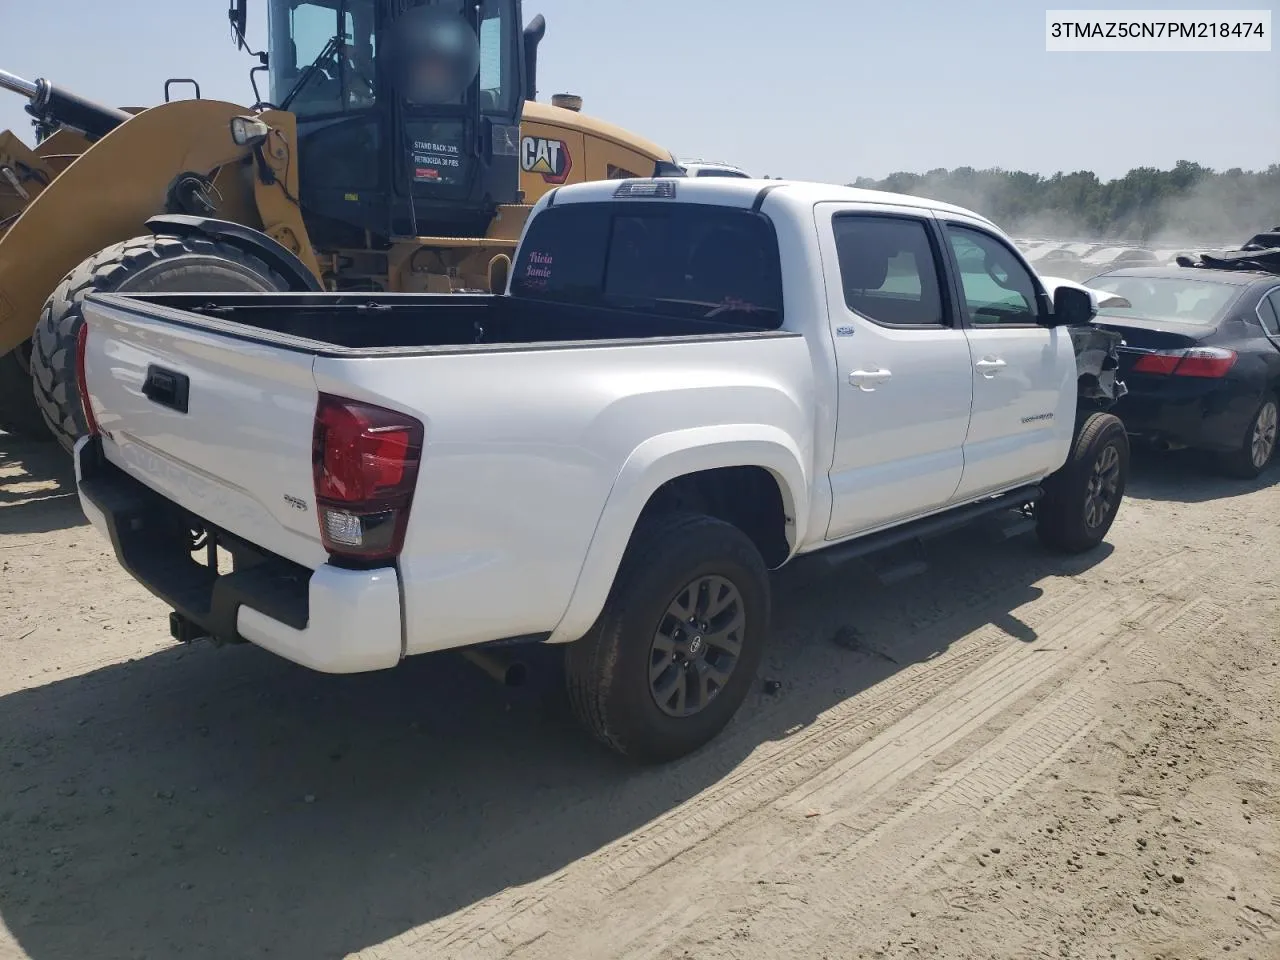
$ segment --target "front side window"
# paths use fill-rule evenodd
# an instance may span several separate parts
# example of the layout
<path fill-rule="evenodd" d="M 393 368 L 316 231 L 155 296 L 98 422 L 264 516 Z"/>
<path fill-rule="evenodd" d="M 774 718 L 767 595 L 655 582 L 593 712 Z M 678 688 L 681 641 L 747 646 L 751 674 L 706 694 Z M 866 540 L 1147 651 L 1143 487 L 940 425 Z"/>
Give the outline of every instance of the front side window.
<path fill-rule="evenodd" d="M 516 45 L 520 39 L 510 0 L 481 0 L 478 22 L 474 3 L 464 0 L 420 0 L 409 5 L 383 32 L 388 43 L 382 59 L 392 56 L 386 72 L 407 103 L 414 106 L 462 105 L 469 102 L 469 93 L 478 76 L 482 111 L 510 113 L 517 87 L 514 81 Z M 375 101 L 379 31 L 375 0 L 271 0 L 268 12 L 271 41 L 271 100 L 304 117 L 330 115 L 373 105 Z"/>
<path fill-rule="evenodd" d="M 1036 324 L 1039 313 L 1035 279 L 1007 246 L 987 232 L 947 223 L 946 231 L 960 274 L 965 305 L 970 321 L 976 325 L 1006 324 L 1023 326 Z"/>
<path fill-rule="evenodd" d="M 301 117 L 331 115 L 370 106 L 375 102 L 376 25 L 374 0 L 273 0 L 268 10 L 272 46 L 270 60 L 271 100 Z"/>
<path fill-rule="evenodd" d="M 512 53 L 520 41 L 513 18 L 506 13 L 506 2 L 485 1 L 481 10 L 480 53 L 480 85 L 481 107 L 486 111 L 507 112 L 511 109 L 514 91 L 512 76 L 514 68 Z"/>
<path fill-rule="evenodd" d="M 510 0 L 417 0 L 389 25 L 387 49 L 391 62 L 388 72 L 406 104 L 412 107 L 461 106 L 470 103 L 471 91 L 478 82 L 481 111 L 510 113 L 516 88 L 514 81 L 515 53 L 520 39 Z"/>
<path fill-rule="evenodd" d="M 902 327 L 943 326 L 945 321 L 936 252 L 925 223 L 911 218 L 851 214 L 835 216 L 833 227 L 845 301 L 850 309 L 878 323 Z"/>
<path fill-rule="evenodd" d="M 572 205 L 542 211 L 530 226 L 514 268 L 512 288 L 515 295 L 562 302 L 725 322 L 763 329 L 777 328 L 782 322 L 781 278 L 776 237 L 769 221 L 748 211 L 700 205 L 638 202 Z"/>

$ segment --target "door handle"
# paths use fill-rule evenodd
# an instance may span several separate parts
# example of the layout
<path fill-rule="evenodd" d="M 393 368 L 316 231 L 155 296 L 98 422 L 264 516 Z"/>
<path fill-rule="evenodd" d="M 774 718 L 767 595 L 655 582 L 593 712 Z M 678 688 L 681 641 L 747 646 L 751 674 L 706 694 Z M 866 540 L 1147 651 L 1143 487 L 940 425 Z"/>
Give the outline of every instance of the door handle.
<path fill-rule="evenodd" d="M 188 413 L 190 381 L 187 375 L 179 373 L 154 365 L 148 365 L 146 376 L 142 389 L 143 395 L 156 404 L 170 408 L 184 414 Z"/>
<path fill-rule="evenodd" d="M 848 379 L 850 384 L 857 387 L 864 392 L 874 392 L 876 384 L 883 383 L 892 377 L 892 372 L 884 368 L 874 370 L 856 370 L 851 372 Z"/>
<path fill-rule="evenodd" d="M 1003 359 L 992 357 L 988 357 L 976 362 L 975 367 L 981 372 L 983 376 L 989 379 L 994 377 L 1001 369 L 1008 365 Z"/>

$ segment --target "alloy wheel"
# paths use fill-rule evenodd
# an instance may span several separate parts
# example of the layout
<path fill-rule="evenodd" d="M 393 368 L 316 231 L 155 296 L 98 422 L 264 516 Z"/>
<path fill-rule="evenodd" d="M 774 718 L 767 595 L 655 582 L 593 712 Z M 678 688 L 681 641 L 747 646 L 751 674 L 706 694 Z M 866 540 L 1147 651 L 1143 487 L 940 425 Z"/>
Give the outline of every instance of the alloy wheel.
<path fill-rule="evenodd" d="M 1113 505 L 1117 502 L 1120 482 L 1120 453 L 1114 444 L 1108 444 L 1098 455 L 1091 472 L 1084 504 L 1084 521 L 1089 528 L 1095 529 L 1105 522 Z"/>
<path fill-rule="evenodd" d="M 1251 440 L 1250 452 L 1254 467 L 1261 469 L 1269 462 L 1275 450 L 1277 435 L 1277 428 L 1280 415 L 1274 402 L 1267 401 L 1257 415 Z"/>
<path fill-rule="evenodd" d="M 655 632 L 650 651 L 649 668 L 650 690 L 656 704 L 668 717 L 683 718 L 699 713 L 725 688 L 741 656 L 746 620 L 744 601 L 737 587 L 725 577 L 707 574 L 689 583 L 672 599 Z"/>

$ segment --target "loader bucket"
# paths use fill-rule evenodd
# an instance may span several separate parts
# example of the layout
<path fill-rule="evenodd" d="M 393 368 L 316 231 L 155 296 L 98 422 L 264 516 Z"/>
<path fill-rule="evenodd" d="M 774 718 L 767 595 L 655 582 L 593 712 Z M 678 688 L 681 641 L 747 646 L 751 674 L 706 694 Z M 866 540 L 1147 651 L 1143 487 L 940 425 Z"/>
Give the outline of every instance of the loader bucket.
<path fill-rule="evenodd" d="M 92 145 L 73 134 L 58 132 L 31 151 L 11 134 L 0 139 L 0 154 L 9 150 L 30 167 L 33 155 L 47 182 L 27 190 L 27 200 L 14 192 L 0 217 L 8 216 L 0 234 L 0 355 L 6 354 L 31 336 L 43 303 L 65 274 L 87 257 L 112 244 L 146 232 L 145 221 L 165 210 L 168 189 L 180 172 L 195 171 L 206 174 L 241 159 L 244 152 L 229 139 L 229 119 L 246 111 L 242 105 L 212 100 L 183 100 L 144 110 Z M 256 226 L 252 198 L 230 195 L 218 216 Z"/>

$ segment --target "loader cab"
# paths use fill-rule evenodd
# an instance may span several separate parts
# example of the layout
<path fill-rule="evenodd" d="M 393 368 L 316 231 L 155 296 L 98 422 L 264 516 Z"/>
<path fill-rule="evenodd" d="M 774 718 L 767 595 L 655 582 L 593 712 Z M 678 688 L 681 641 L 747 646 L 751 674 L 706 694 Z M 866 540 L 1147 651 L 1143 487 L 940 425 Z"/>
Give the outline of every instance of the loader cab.
<path fill-rule="evenodd" d="M 521 31 L 521 0 L 268 0 L 270 102 L 297 116 L 301 204 L 314 241 L 321 246 L 364 246 L 366 232 L 378 240 L 417 236 L 484 236 L 497 206 L 519 200 L 519 128 L 524 100 L 533 95 L 531 70 L 526 70 L 526 45 L 531 62 L 540 31 L 528 45 Z"/>

